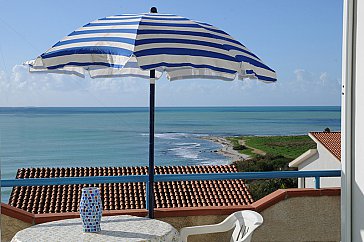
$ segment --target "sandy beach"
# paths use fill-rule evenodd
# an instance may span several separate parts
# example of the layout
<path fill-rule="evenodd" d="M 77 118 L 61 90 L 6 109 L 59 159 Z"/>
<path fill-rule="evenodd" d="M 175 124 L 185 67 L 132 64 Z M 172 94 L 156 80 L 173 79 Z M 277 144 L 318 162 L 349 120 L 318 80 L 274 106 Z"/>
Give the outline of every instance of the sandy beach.
<path fill-rule="evenodd" d="M 217 153 L 231 158 L 232 160 L 232 162 L 239 160 L 244 160 L 250 158 L 249 155 L 239 153 L 238 151 L 233 149 L 233 146 L 231 142 L 223 137 L 211 136 L 204 136 L 206 137 L 202 137 L 202 139 L 211 141 L 216 143 L 222 145 L 222 148 L 216 151 Z"/>

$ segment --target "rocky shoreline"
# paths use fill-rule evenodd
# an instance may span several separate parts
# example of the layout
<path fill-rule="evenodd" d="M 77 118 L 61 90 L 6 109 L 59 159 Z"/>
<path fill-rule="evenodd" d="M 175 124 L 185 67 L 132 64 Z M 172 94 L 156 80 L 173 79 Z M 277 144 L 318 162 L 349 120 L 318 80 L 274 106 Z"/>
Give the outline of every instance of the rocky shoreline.
<path fill-rule="evenodd" d="M 233 146 L 231 142 L 223 137 L 211 136 L 204 136 L 206 137 L 201 137 L 202 139 L 211 141 L 218 144 L 222 145 L 222 148 L 218 150 L 216 150 L 217 153 L 223 155 L 232 159 L 232 162 L 239 160 L 245 160 L 249 158 L 250 158 L 249 155 L 239 153 L 238 151 L 233 149 Z"/>

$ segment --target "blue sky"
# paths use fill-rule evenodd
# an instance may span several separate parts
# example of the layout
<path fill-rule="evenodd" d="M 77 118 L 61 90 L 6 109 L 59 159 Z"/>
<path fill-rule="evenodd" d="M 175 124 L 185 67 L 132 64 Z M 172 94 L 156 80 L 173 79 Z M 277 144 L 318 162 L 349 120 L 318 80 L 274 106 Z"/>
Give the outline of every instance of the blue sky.
<path fill-rule="evenodd" d="M 244 44 L 278 73 L 278 82 L 274 84 L 267 84 L 255 81 L 239 81 L 227 82 L 215 80 L 189 80 L 170 82 L 163 78 L 157 82 L 156 99 L 157 106 L 256 106 L 287 105 L 340 105 L 342 22 L 342 0 L 241 0 L 225 1 L 177 0 L 91 1 L 63 1 L 57 4 L 52 1 L 2 1 L 0 7 L 0 106 L 148 106 L 148 81 L 131 78 L 125 80 L 117 79 L 82 79 L 77 77 L 52 74 L 29 74 L 25 67 L 21 65 L 24 61 L 35 58 L 73 30 L 95 19 L 115 14 L 148 12 L 151 6 L 157 6 L 160 13 L 172 13 L 211 24 L 222 29 Z"/>

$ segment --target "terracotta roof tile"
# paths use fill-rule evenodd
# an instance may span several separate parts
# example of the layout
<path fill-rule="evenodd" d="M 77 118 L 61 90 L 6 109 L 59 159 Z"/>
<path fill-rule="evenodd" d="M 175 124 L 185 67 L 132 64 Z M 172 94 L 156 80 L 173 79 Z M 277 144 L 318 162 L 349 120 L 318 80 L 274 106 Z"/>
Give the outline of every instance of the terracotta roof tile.
<path fill-rule="evenodd" d="M 191 181 L 169 182 L 159 182 L 155 184 L 155 207 L 160 208 L 192 207 L 211 206 L 219 206 L 246 205 L 251 204 L 253 200 L 243 180 L 236 179 L 234 180 L 212 181 Z M 77 212 L 80 201 L 81 188 L 94 185 L 55 185 L 53 186 L 40 186 L 14 187 L 9 200 L 9 205 L 36 214 L 48 213 Z M 142 175 L 147 174 L 147 167 L 74 167 L 72 168 L 23 168 L 18 170 L 16 178 L 39 178 L 62 177 L 103 176 L 132 175 Z M 100 188 L 102 197 L 104 210 L 137 209 L 145 209 L 145 184 L 141 182 L 136 182 L 132 183 L 121 183 L 95 184 Z M 237 172 L 235 165 L 222 165 L 220 166 L 181 166 L 155 167 L 155 174 L 183 174 L 206 173 L 216 173 Z"/>
<path fill-rule="evenodd" d="M 327 149 L 337 158 L 341 161 L 341 132 L 310 132 L 311 135 L 318 141 Z"/>

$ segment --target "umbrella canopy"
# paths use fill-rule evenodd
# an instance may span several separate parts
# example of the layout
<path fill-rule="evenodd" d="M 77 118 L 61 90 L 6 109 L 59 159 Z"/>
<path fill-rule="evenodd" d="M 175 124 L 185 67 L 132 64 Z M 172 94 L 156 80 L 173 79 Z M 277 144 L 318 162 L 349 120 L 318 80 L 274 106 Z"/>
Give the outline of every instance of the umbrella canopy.
<path fill-rule="evenodd" d="M 156 8 L 152 8 L 150 13 L 138 14 L 118 15 L 102 18 L 87 24 L 71 33 L 33 61 L 27 62 L 31 72 L 44 72 L 74 74 L 83 77 L 87 74 L 93 78 L 133 76 L 144 78 L 150 78 L 150 121 L 149 152 L 149 180 L 147 184 L 147 205 L 149 218 L 154 216 L 154 193 L 153 189 L 154 179 L 154 124 L 155 80 L 161 77 L 164 72 L 169 80 L 189 79 L 194 78 L 230 80 L 249 78 L 258 79 L 265 82 L 276 82 L 276 73 L 266 65 L 254 54 L 242 44 L 223 31 L 209 24 L 190 20 L 176 15 L 166 14 L 158 14 Z"/>
<path fill-rule="evenodd" d="M 132 75 L 141 77 L 149 78 L 149 70 L 155 69 L 157 80 L 165 71 L 169 80 L 197 78 L 230 80 L 248 78 L 255 78 L 268 82 L 276 81 L 275 72 L 265 64 L 254 54 L 242 44 L 223 31 L 208 24 L 190 20 L 176 15 L 151 13 L 144 14 L 119 15 L 102 18 L 87 24 L 71 33 L 31 63 L 31 71 L 46 71 L 73 74 L 84 76 L 87 72 L 93 78 L 128 76 Z"/>

